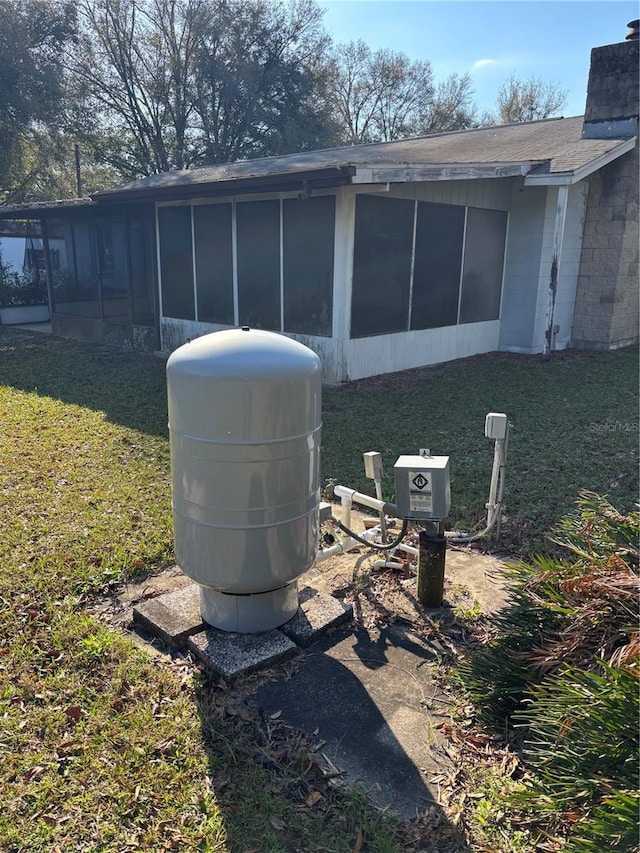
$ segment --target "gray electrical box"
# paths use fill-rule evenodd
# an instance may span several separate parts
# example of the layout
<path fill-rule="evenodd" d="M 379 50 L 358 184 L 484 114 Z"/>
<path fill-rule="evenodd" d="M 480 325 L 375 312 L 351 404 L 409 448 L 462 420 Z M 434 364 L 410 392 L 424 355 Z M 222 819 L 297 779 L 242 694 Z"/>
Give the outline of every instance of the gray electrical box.
<path fill-rule="evenodd" d="M 365 476 L 370 479 L 376 480 L 382 477 L 382 455 L 378 452 L 367 452 L 363 454 L 365 471 Z"/>
<path fill-rule="evenodd" d="M 397 517 L 418 520 L 431 520 L 442 521 L 448 516 L 451 502 L 450 493 L 449 457 L 443 456 L 424 457 L 407 455 L 399 457 L 394 466 Z"/>
<path fill-rule="evenodd" d="M 485 422 L 485 437 L 492 439 L 501 440 L 505 439 L 506 437 L 508 425 L 507 414 L 491 412 L 486 415 Z"/>

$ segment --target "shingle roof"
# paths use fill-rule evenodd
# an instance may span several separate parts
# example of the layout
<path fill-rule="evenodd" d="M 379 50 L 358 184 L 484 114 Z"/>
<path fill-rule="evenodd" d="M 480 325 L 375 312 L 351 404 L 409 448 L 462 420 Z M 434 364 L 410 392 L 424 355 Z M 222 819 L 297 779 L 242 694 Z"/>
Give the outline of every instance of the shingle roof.
<path fill-rule="evenodd" d="M 577 116 L 438 134 L 410 139 L 319 150 L 157 174 L 93 195 L 96 203 L 195 196 L 204 193 L 225 194 L 300 186 L 304 180 L 312 180 L 315 187 L 372 181 L 437 180 L 465 177 L 495 177 L 519 174 L 528 176 L 527 181 L 552 182 L 554 178 L 570 175 L 580 178 L 626 151 L 635 144 L 635 139 L 582 139 L 583 117 Z M 19 218 L 20 214 L 46 212 L 53 216 L 54 211 L 92 203 L 89 199 L 0 207 L 0 218 Z"/>
<path fill-rule="evenodd" d="M 320 150 L 171 172 L 150 176 L 97 195 L 97 198 L 154 190 L 176 190 L 202 184 L 229 183 L 332 169 L 357 171 L 359 166 L 404 165 L 462 166 L 500 164 L 522 164 L 524 173 L 538 167 L 551 174 L 571 172 L 610 152 L 627 140 L 613 139 L 581 139 L 583 116 L 451 132 L 403 140 Z"/>

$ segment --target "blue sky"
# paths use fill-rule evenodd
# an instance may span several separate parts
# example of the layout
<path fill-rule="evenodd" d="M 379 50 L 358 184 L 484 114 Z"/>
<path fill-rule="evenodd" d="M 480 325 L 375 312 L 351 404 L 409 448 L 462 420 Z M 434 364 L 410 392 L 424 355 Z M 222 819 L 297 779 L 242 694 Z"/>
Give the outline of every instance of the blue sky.
<path fill-rule="evenodd" d="M 454 73 L 471 73 L 477 102 L 481 110 L 493 109 L 500 85 L 512 74 L 522 78 L 536 77 L 557 83 L 568 92 L 564 116 L 581 115 L 584 109 L 591 48 L 625 40 L 628 22 L 639 17 L 639 3 L 626 0 L 542 0 L 479 0 L 475 3 L 464 0 L 321 0 L 319 5 L 326 10 L 323 24 L 337 43 L 362 38 L 372 49 L 387 48 L 404 52 L 413 59 L 425 59 L 431 62 L 436 82 Z"/>

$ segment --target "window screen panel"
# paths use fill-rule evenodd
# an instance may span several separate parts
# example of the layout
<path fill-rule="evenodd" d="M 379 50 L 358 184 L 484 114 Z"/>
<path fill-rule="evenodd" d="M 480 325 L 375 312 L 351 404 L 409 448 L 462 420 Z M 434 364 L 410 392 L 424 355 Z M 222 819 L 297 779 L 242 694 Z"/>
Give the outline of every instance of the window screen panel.
<path fill-rule="evenodd" d="M 193 207 L 194 223 L 196 284 L 198 305 L 198 317 L 199 321 L 233 324 L 234 319 L 232 234 L 232 209 L 230 203 L 198 206 Z"/>
<path fill-rule="evenodd" d="M 457 325 L 465 211 L 465 207 L 418 202 L 411 318 L 411 329 L 415 330 Z"/>
<path fill-rule="evenodd" d="M 68 296 L 66 308 L 57 308 L 61 313 L 65 313 L 101 319 L 102 313 L 100 298 L 100 278 L 97 261 L 97 254 L 95 226 L 92 222 L 76 220 L 72 222 L 73 236 L 73 251 L 75 262 L 75 286 Z"/>
<path fill-rule="evenodd" d="M 76 276 L 75 251 L 75 241 L 73 231 L 73 223 L 67 220 L 48 220 L 46 226 L 47 236 L 46 245 L 48 250 L 52 279 L 53 311 L 57 313 L 86 316 L 99 316 L 98 292 L 97 287 L 90 292 L 84 290 L 78 282 Z"/>
<path fill-rule="evenodd" d="M 191 320 L 195 319 L 195 306 L 193 288 L 193 265 L 191 227 L 191 208 L 187 206 L 173 206 L 158 208 L 160 247 L 160 261 L 162 292 L 162 312 L 165 317 Z"/>
<path fill-rule="evenodd" d="M 280 204 L 278 200 L 238 203 L 236 207 L 237 239 L 237 262 L 239 317 L 239 324 L 273 330 L 280 330 Z"/>
<path fill-rule="evenodd" d="M 147 212 L 135 211 L 129 215 L 129 237 L 133 315 L 134 324 L 154 327 L 155 321 L 152 264 L 152 220 Z"/>
<path fill-rule="evenodd" d="M 332 336 L 333 275 L 335 198 L 331 196 L 322 196 L 304 200 L 288 199 L 283 202 L 283 255 L 284 277 L 284 331 L 325 336 Z"/>
<path fill-rule="evenodd" d="M 126 225 L 123 220 L 99 223 L 96 227 L 97 255 L 97 263 L 100 279 L 104 320 L 125 325 L 131 323 L 131 306 Z"/>
<path fill-rule="evenodd" d="M 503 211 L 468 208 L 460 312 L 460 323 L 468 323 L 499 319 L 506 234 L 507 214 Z"/>
<path fill-rule="evenodd" d="M 356 205 L 353 281 L 351 313 L 351 337 L 354 338 L 406 330 L 408 325 L 409 290 L 413 239 L 414 201 L 358 195 Z"/>

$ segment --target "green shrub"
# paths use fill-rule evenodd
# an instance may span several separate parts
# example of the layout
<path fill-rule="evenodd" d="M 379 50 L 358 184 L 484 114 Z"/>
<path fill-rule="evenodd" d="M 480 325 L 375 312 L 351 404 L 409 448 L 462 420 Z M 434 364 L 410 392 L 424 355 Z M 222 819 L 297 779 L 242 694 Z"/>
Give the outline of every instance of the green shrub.
<path fill-rule="evenodd" d="M 637 791 L 619 791 L 604 798 L 601 804 L 595 808 L 589 819 L 581 822 L 576 826 L 569 844 L 565 849 L 565 853 L 602 853 L 604 840 L 607 844 L 607 848 L 620 851 L 637 851 L 638 831 L 637 824 L 640 802 L 640 798 Z"/>
<path fill-rule="evenodd" d="M 575 828 L 570 837 L 566 851 L 602 850 L 606 838 L 607 849 L 631 851 L 638 834 L 637 821 L 639 799 L 637 794 L 638 724 L 638 671 L 630 667 L 615 668 L 602 663 L 604 675 L 568 666 L 533 690 L 532 696 L 513 716 L 516 725 L 521 725 L 527 734 L 523 749 L 524 761 L 535 771 L 523 790 L 513 800 L 539 811 L 554 812 Z M 635 812 L 630 814 L 630 804 L 635 802 Z"/>
<path fill-rule="evenodd" d="M 516 795 L 519 807 L 555 813 L 570 830 L 567 849 L 579 853 L 607 848 L 630 851 L 637 836 L 638 681 L 640 673 L 640 642 L 637 625 L 638 575 L 638 513 L 619 514 L 606 500 L 592 493 L 582 493 L 575 511 L 561 523 L 553 540 L 566 549 L 567 560 L 538 559 L 530 565 L 522 563 L 511 565 L 511 604 L 498 615 L 499 637 L 461 666 L 461 676 L 486 722 L 506 728 L 521 747 L 524 761 L 530 771 L 525 792 Z"/>
<path fill-rule="evenodd" d="M 0 262 L 0 308 L 4 308 L 21 306 L 46 305 L 48 300 L 46 280 L 44 276 L 36 272 L 27 274 L 21 274 L 11 271 Z"/>

